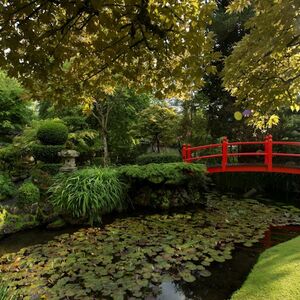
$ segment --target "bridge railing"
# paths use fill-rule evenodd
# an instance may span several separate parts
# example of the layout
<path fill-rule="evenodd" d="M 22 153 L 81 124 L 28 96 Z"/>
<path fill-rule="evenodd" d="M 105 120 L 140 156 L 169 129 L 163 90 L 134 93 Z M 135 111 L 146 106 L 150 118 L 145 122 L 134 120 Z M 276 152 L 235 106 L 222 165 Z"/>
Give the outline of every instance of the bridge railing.
<path fill-rule="evenodd" d="M 257 141 L 235 142 L 229 142 L 226 136 L 223 138 L 221 143 L 194 147 L 184 144 L 182 148 L 182 155 L 183 161 L 187 162 L 191 162 L 216 158 L 220 159 L 220 165 L 222 166 L 222 170 L 226 171 L 225 170 L 228 163 L 228 159 L 231 157 L 240 157 L 242 156 L 247 157 L 256 156 L 260 156 L 264 157 L 264 165 L 266 165 L 268 171 L 272 171 L 273 165 L 273 157 L 296 157 L 300 158 L 300 142 L 280 141 L 273 141 L 272 135 L 266 136 L 264 141 Z M 258 145 L 262 146 L 263 150 L 258 150 L 254 152 L 230 152 L 230 150 L 234 148 L 239 148 L 236 146 L 241 146 L 243 145 Z M 299 153 L 275 152 L 273 151 L 274 145 L 278 145 L 291 146 L 299 147 Z M 198 152 L 210 150 L 216 150 L 216 149 L 220 151 L 217 153 L 202 155 L 197 155 Z"/>

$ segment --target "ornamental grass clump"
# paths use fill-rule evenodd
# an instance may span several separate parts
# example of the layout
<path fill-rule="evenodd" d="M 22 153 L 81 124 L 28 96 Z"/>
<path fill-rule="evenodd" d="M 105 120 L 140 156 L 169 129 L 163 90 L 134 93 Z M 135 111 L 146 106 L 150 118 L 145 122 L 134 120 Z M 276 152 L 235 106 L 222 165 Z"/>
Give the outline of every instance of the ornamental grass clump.
<path fill-rule="evenodd" d="M 87 168 L 75 172 L 70 175 L 58 175 L 54 184 L 50 187 L 49 192 L 51 193 L 50 200 L 54 206 L 65 212 L 70 214 L 74 217 L 88 219 L 90 224 L 101 221 L 101 216 L 114 210 L 121 210 L 124 206 L 125 192 L 126 186 L 119 178 L 117 173 L 114 169 L 106 168 Z"/>

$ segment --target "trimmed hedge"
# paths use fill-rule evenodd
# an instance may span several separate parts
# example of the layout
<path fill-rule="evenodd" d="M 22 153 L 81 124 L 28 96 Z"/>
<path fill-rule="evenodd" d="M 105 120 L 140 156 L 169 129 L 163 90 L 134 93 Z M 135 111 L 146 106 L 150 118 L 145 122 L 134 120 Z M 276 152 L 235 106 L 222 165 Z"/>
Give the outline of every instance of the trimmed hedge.
<path fill-rule="evenodd" d="M 161 163 L 162 164 L 132 165 L 120 167 L 119 166 L 118 171 L 121 177 L 124 181 L 128 182 L 129 187 L 129 197 L 134 206 L 162 210 L 169 209 L 173 207 L 184 207 L 194 205 L 203 205 L 206 201 L 203 192 L 205 192 L 207 188 L 208 178 L 206 175 L 206 166 L 199 164 L 175 163 Z"/>
<path fill-rule="evenodd" d="M 18 190 L 17 201 L 17 205 L 22 208 L 26 208 L 26 207 L 38 202 L 39 202 L 40 198 L 40 192 L 38 187 L 31 182 L 30 181 L 26 181 L 28 182 L 25 182 L 20 186 Z"/>
<path fill-rule="evenodd" d="M 172 184 L 176 185 L 180 184 L 184 184 L 192 179 L 196 179 L 200 185 L 205 185 L 207 181 L 206 170 L 206 166 L 199 164 L 189 164 L 181 162 L 182 163 L 169 163 L 161 164 L 155 163 L 139 166 L 141 165 L 131 165 L 119 167 L 118 170 L 119 174 L 123 176 L 129 180 L 147 181 L 151 183 L 158 184 Z"/>
<path fill-rule="evenodd" d="M 60 122 L 54 121 L 45 121 L 39 128 L 37 132 L 37 137 L 41 142 L 42 144 L 47 145 L 62 145 L 67 141 L 68 135 L 68 127 L 64 124 Z"/>
<path fill-rule="evenodd" d="M 152 163 L 164 163 L 181 162 L 182 160 L 182 159 L 179 155 L 173 154 L 164 154 L 150 153 L 146 153 L 148 154 L 143 154 L 137 157 L 136 159 L 136 163 L 139 165 L 144 165 Z"/>
<path fill-rule="evenodd" d="M 32 148 L 33 156 L 38 160 L 48 163 L 56 163 L 60 162 L 60 157 L 58 156 L 58 152 L 59 152 L 65 147 L 62 145 L 42 145 L 36 144 L 32 146 Z"/>

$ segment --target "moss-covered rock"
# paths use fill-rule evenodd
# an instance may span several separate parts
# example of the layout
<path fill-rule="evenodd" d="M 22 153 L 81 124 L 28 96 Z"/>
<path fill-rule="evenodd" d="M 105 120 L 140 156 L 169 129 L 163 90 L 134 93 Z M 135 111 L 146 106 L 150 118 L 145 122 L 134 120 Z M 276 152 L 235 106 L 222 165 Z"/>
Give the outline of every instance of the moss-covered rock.
<path fill-rule="evenodd" d="M 20 231 L 26 229 L 35 227 L 39 225 L 39 222 L 36 216 L 31 214 L 14 214 L 9 212 L 6 208 L 0 207 L 0 238 L 6 235 Z"/>

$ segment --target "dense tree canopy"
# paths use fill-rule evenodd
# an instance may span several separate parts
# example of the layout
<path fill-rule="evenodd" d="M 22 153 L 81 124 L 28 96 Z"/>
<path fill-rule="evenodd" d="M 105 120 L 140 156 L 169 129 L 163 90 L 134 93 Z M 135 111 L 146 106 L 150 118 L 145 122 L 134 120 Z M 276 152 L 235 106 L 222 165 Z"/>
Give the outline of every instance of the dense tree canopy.
<path fill-rule="evenodd" d="M 0 1 L 0 24 L 1 28 L 0 61 L 9 69 L 10 73 L 15 75 L 19 74 L 27 85 L 33 87 L 40 81 L 44 82 L 57 80 L 56 89 L 61 91 L 65 89 L 67 85 L 80 81 L 81 85 L 89 85 L 90 80 L 95 87 L 95 80 L 101 89 L 109 89 L 116 81 L 129 85 L 134 82 L 135 86 L 149 88 L 159 94 L 183 96 L 203 83 L 203 74 L 215 71 L 210 62 L 217 58 L 217 54 L 212 51 L 213 35 L 205 29 L 210 21 L 215 5 L 214 1 L 201 2 L 197 1 L 176 1 L 130 0 L 122 1 L 118 0 L 98 1 L 93 0 L 79 1 L 64 0 L 64 1 L 25 0 L 23 1 Z M 62 76 L 66 81 L 61 81 Z"/>
<path fill-rule="evenodd" d="M 73 102 L 80 94 L 96 87 L 106 93 L 110 93 L 117 86 L 126 86 L 150 90 L 161 96 L 183 98 L 202 87 L 208 75 L 216 73 L 220 54 L 227 56 L 223 73 L 223 83 L 225 87 L 244 109 L 253 109 L 252 117 L 257 127 L 270 126 L 278 122 L 276 110 L 283 106 L 291 107 L 295 110 L 299 110 L 299 17 L 300 5 L 298 0 L 219 0 L 209 1 L 165 0 L 161 1 L 149 0 L 110 0 L 106 1 L 86 0 L 64 0 L 60 1 L 40 0 L 0 1 L 0 64 L 8 70 L 10 75 L 18 76 L 26 86 L 43 98 L 56 98 L 58 102 L 68 101 Z M 220 18 L 219 27 L 211 26 L 212 19 Z M 225 8 L 233 17 L 227 18 L 223 12 Z M 222 32 L 230 35 L 220 39 Z M 244 29 L 242 22 L 249 18 Z M 247 11 L 250 15 L 239 13 Z M 239 41 L 246 31 L 248 33 Z M 237 42 L 233 50 L 233 42 Z"/>
<path fill-rule="evenodd" d="M 235 47 L 232 53 L 225 61 L 224 78 L 224 86 L 230 91 L 232 95 L 237 97 L 240 103 L 246 108 L 253 109 L 256 125 L 258 128 L 269 127 L 278 122 L 277 114 L 277 110 L 285 106 L 290 107 L 296 110 L 300 109 L 299 89 L 300 83 L 300 2 L 297 0 L 255 0 L 253 1 L 233 1 L 231 5 L 228 9 L 230 12 L 243 9 L 251 4 L 255 14 L 247 23 L 246 27 L 249 31 Z"/>

